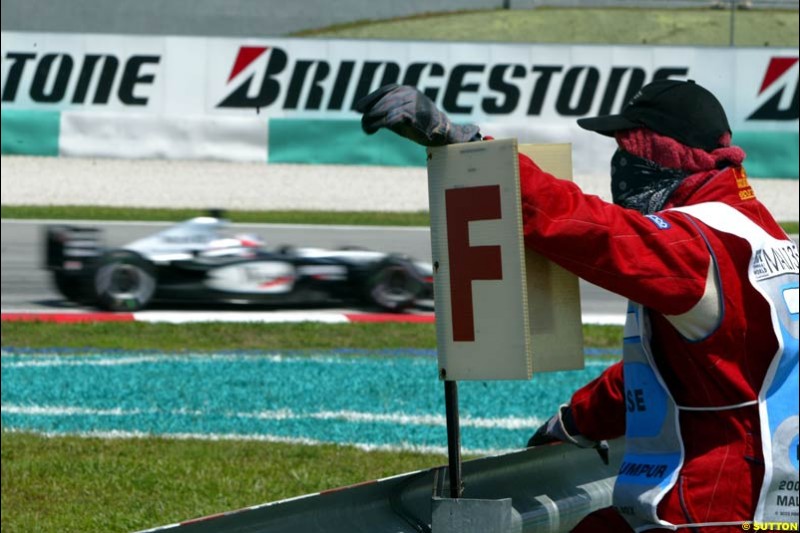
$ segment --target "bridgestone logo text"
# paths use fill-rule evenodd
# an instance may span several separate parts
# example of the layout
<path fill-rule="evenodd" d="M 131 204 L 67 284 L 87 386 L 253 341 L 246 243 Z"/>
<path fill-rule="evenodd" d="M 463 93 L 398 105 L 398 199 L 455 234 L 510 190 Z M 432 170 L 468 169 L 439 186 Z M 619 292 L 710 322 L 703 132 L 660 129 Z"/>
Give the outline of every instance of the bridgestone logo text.
<path fill-rule="evenodd" d="M 8 52 L 4 58 L 10 65 L 2 90 L 2 102 L 14 102 L 24 93 L 34 102 L 44 104 L 68 103 L 73 104 L 108 104 L 115 95 L 118 102 L 127 106 L 146 106 L 149 99 L 147 87 L 153 84 L 155 79 L 155 67 L 160 63 L 161 57 L 153 55 L 134 55 L 124 58 L 108 54 L 88 54 L 78 57 L 63 53 L 49 53 L 41 55 L 34 53 Z"/>
<path fill-rule="evenodd" d="M 684 66 L 658 68 L 649 78 L 643 68 L 626 66 L 612 67 L 606 72 L 592 65 L 566 66 L 557 64 L 477 63 L 463 63 L 447 65 L 435 62 L 415 62 L 405 65 L 390 61 L 367 61 L 343 60 L 336 63 L 319 59 L 301 59 L 290 61 L 289 55 L 282 49 L 263 47 L 257 50 L 242 47 L 234 68 L 243 70 L 242 61 L 252 60 L 261 53 L 268 53 L 269 57 L 261 71 L 232 77 L 233 88 L 217 106 L 224 108 L 279 108 L 285 110 L 353 110 L 357 101 L 379 86 L 391 83 L 416 86 L 450 114 L 468 114 L 505 115 L 520 112 L 533 116 L 541 114 L 547 98 L 555 94 L 555 111 L 562 116 L 583 116 L 589 114 L 595 105 L 599 105 L 598 114 L 606 114 L 615 111 L 636 94 L 643 85 L 655 79 L 687 76 L 689 68 Z"/>

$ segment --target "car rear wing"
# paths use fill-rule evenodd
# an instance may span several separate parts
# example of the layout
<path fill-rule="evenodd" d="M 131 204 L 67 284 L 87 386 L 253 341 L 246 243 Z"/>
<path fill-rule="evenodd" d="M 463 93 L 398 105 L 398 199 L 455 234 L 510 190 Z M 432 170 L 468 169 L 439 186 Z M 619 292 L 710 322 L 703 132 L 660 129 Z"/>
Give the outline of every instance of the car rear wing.
<path fill-rule="evenodd" d="M 100 237 L 100 229 L 92 227 L 86 227 L 62 225 L 46 227 L 44 267 L 49 270 L 78 271 L 83 270 L 94 264 L 103 252 L 103 246 Z"/>

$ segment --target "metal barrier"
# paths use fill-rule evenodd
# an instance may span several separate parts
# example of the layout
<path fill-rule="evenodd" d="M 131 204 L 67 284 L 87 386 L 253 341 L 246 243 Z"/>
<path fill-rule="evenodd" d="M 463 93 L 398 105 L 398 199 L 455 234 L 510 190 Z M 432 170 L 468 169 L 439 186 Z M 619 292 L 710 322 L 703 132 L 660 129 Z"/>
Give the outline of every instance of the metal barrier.
<path fill-rule="evenodd" d="M 594 449 L 582 449 L 563 443 L 548 445 L 507 454 L 463 462 L 463 497 L 458 499 L 442 498 L 448 491 L 446 467 L 435 468 L 301 497 L 257 506 L 148 530 L 149 533 L 177 529 L 179 533 L 242 533 L 256 531 L 275 533 L 294 533 L 310 531 L 317 533 L 348 533 L 356 531 L 390 531 L 398 533 L 435 533 L 446 532 L 474 533 L 476 529 L 466 529 L 441 514 L 449 514 L 454 509 L 475 508 L 496 518 L 495 528 L 477 530 L 532 533 L 559 533 L 568 531 L 591 511 L 611 505 L 613 486 L 623 453 L 624 439 L 610 442 L 610 464 L 605 466 Z"/>

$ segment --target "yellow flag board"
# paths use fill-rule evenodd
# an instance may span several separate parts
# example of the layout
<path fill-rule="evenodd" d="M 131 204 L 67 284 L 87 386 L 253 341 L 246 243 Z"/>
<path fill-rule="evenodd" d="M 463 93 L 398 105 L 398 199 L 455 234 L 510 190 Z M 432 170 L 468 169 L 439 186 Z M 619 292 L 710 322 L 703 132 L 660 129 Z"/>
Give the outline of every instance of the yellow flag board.
<path fill-rule="evenodd" d="M 428 178 L 437 337 L 440 378 L 450 380 L 484 380 L 529 379 L 534 372 L 583 368 L 583 348 L 578 281 L 575 276 L 525 248 L 523 242 L 517 143 L 513 138 L 432 148 L 428 152 Z M 533 157 L 539 166 L 560 178 L 571 177 L 570 145 L 524 145 L 520 151 Z"/>

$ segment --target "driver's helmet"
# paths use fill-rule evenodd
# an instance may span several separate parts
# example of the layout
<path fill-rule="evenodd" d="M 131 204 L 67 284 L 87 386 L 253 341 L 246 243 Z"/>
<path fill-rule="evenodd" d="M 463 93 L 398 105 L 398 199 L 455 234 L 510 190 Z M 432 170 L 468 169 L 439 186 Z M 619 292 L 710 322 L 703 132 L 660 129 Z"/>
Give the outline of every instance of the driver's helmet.
<path fill-rule="evenodd" d="M 203 255 L 209 257 L 234 256 L 249 256 L 253 254 L 255 250 L 264 246 L 264 242 L 257 235 L 247 234 L 240 234 L 227 237 L 222 237 L 209 241 Z"/>

